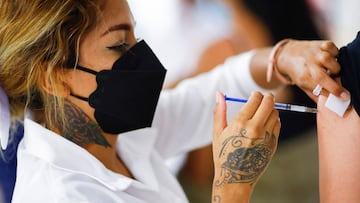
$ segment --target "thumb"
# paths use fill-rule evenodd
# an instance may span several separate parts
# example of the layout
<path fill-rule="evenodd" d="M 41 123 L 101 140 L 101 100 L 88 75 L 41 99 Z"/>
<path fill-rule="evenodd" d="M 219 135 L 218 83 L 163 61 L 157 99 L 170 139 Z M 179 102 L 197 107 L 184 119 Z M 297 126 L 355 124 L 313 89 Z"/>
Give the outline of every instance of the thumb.
<path fill-rule="evenodd" d="M 226 104 L 223 93 L 217 92 L 216 95 L 216 103 L 214 111 L 213 120 L 213 139 L 216 139 L 222 132 L 227 125 L 226 114 Z"/>

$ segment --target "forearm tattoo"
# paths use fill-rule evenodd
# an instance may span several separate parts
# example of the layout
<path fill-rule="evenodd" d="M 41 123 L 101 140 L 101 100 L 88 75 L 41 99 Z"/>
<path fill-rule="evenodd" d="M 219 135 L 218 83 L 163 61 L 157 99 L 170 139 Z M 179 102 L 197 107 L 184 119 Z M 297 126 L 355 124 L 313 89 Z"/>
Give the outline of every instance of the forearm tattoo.
<path fill-rule="evenodd" d="M 58 127 L 62 132 L 63 136 L 69 140 L 81 146 L 85 146 L 89 144 L 96 144 L 101 145 L 105 147 L 111 147 L 111 146 L 104 136 L 98 124 L 93 121 L 90 117 L 77 106 L 69 100 L 65 98 L 64 105 L 66 118 L 69 124 L 65 127 Z"/>
<path fill-rule="evenodd" d="M 241 129 L 239 135 L 232 136 L 227 139 L 223 142 L 221 150 L 219 154 L 219 158 L 224 160 L 221 166 L 221 173 L 219 178 L 215 182 L 215 187 L 220 187 L 225 184 L 238 183 L 247 183 L 254 184 L 258 178 L 265 169 L 270 161 L 274 150 L 276 145 L 276 138 L 268 132 L 266 132 L 264 138 L 252 138 L 248 137 L 246 129 Z"/>

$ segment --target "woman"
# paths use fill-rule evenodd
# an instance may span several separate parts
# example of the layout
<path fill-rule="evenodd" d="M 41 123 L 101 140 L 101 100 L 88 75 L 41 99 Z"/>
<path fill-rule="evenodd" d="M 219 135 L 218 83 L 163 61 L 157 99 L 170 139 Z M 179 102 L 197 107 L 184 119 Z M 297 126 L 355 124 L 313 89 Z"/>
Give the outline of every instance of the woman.
<path fill-rule="evenodd" d="M 211 125 L 214 103 L 211 99 L 217 90 L 236 96 L 249 97 L 251 92 L 281 86 L 276 77 L 268 84 L 264 79 L 270 50 L 266 49 L 248 53 L 228 60 L 225 64 L 208 74 L 183 83 L 173 90 L 163 92 L 158 100 L 165 72 L 164 68 L 144 41 L 137 42 L 134 36 L 134 21 L 125 0 L 94 1 L 90 0 L 38 0 L 15 2 L 11 0 L 2 0 L 0 4 L 0 51 L 0 83 L 9 99 L 12 120 L 22 119 L 26 111 L 24 123 L 24 137 L 19 145 L 17 179 L 12 202 L 187 202 L 186 198 L 175 178 L 164 165 L 163 160 L 179 153 L 210 143 Z M 226 110 L 223 95 L 217 94 L 213 134 L 215 155 L 214 201 L 236 202 L 248 200 L 256 182 L 268 164 L 275 150 L 280 125 L 277 112 L 274 108 L 273 96 L 255 93 L 230 124 L 226 123 Z M 285 74 L 306 90 L 311 90 L 318 82 L 328 91 L 338 96 L 345 91 L 322 70 L 325 66 L 334 75 L 340 71 L 334 57 L 338 49 L 331 42 L 305 42 L 291 41 L 279 49 L 276 58 L 278 70 Z M 229 117 L 235 117 L 238 107 L 233 110 L 229 107 Z M 323 79 L 310 80 L 313 75 L 327 77 Z M 241 141 L 242 145 L 234 145 L 228 140 Z M 239 156 L 239 151 L 252 155 L 264 156 Z M 226 171 L 238 176 L 223 176 Z M 233 190 L 240 191 L 238 196 L 231 195 Z M 307 59 L 306 65 L 296 62 Z M 153 120 L 156 105 L 156 113 Z"/>

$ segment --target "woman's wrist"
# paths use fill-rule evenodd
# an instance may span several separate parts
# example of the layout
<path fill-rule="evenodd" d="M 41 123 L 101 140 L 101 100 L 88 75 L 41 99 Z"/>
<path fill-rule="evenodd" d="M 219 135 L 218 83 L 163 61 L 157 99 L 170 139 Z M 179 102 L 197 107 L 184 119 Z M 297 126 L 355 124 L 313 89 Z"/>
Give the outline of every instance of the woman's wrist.
<path fill-rule="evenodd" d="M 285 74 L 280 72 L 277 64 L 278 58 L 278 57 L 283 49 L 291 40 L 292 39 L 286 39 L 279 41 L 272 49 L 269 56 L 267 69 L 266 78 L 267 82 L 270 82 L 274 73 L 277 79 L 284 84 L 293 84 L 293 82 L 289 76 Z"/>
<path fill-rule="evenodd" d="M 249 203 L 251 198 L 252 190 L 253 192 L 253 187 L 248 184 L 240 183 L 242 184 L 236 183 L 235 185 L 233 184 L 227 184 L 220 187 L 214 186 L 213 185 L 212 198 L 212 203 L 230 203 L 234 202 L 239 203 Z"/>
<path fill-rule="evenodd" d="M 246 203 L 250 202 L 251 194 L 252 194 L 255 183 L 243 183 L 227 181 L 222 177 L 224 176 L 215 176 L 214 181 L 213 179 L 212 196 L 212 203 L 229 203 L 233 202 L 240 203 Z"/>
<path fill-rule="evenodd" d="M 262 88 L 269 90 L 275 90 L 283 86 L 284 86 L 280 81 L 276 79 L 272 80 L 269 82 L 266 81 L 266 78 L 268 63 L 269 56 L 272 49 L 271 47 L 268 47 L 264 48 L 256 49 L 250 61 L 249 72 L 250 70 L 251 77 L 256 84 Z"/>

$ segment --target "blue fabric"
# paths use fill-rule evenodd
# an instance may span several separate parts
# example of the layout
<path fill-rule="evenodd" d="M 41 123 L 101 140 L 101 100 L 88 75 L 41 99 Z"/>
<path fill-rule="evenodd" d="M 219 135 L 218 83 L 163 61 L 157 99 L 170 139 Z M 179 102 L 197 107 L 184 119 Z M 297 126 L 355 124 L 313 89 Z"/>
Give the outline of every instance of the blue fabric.
<path fill-rule="evenodd" d="M 23 136 L 24 131 L 23 126 L 24 125 L 18 124 L 16 131 L 11 132 L 9 132 L 13 134 L 13 141 L 10 143 L 5 151 L 3 151 L 4 159 L 0 158 L 0 185 L 1 185 L 0 189 L 2 189 L 1 193 L 3 194 L 4 202 L 5 203 L 10 203 L 12 198 L 13 191 L 16 179 L 16 175 L 17 155 L 16 157 L 17 152 L 17 148 L 19 143 Z"/>
<path fill-rule="evenodd" d="M 351 95 L 351 102 L 360 117 L 360 32 L 358 32 L 356 38 L 350 43 L 346 46 L 342 47 L 339 52 L 338 61 L 341 66 L 341 80 L 343 85 L 346 89 L 350 91 Z"/>

